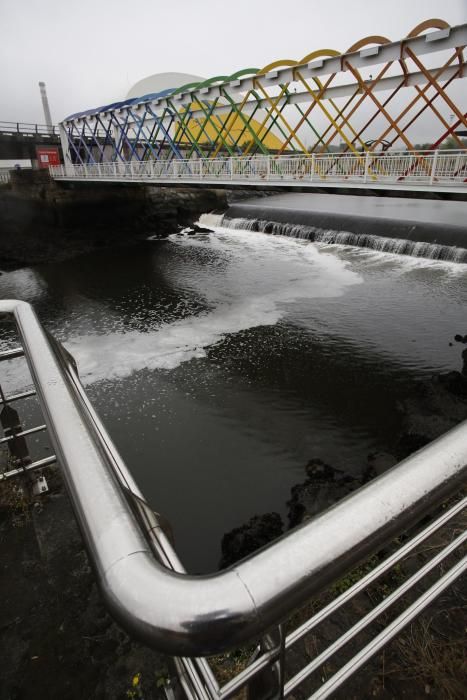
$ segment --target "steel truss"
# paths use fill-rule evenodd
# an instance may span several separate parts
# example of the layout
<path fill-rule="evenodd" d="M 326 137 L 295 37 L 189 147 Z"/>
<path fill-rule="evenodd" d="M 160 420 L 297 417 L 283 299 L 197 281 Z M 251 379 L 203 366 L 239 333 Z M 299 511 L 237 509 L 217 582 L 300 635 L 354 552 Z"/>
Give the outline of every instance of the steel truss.
<path fill-rule="evenodd" d="M 418 25 L 403 40 L 392 42 L 384 36 L 368 36 L 355 43 L 343 54 L 331 49 L 316 50 L 299 60 L 281 59 L 259 69 L 247 68 L 228 76 L 217 76 L 203 82 L 187 84 L 179 88 L 116 103 L 70 116 L 60 126 L 66 165 L 204 159 L 240 156 L 346 153 L 365 159 L 365 153 L 398 149 L 415 150 L 418 125 L 429 115 L 436 136 L 430 146 L 434 151 L 449 137 L 454 148 L 465 149 L 465 143 L 456 132 L 467 127 L 467 107 L 456 99 L 456 80 L 465 77 L 464 49 L 467 43 L 467 24 L 451 27 L 441 19 L 430 19 Z"/>

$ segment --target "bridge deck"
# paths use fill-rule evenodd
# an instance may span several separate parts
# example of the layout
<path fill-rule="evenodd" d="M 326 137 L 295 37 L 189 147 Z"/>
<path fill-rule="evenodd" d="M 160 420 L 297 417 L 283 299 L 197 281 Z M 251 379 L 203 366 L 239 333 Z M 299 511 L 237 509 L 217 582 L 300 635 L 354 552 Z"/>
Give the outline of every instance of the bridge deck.
<path fill-rule="evenodd" d="M 314 190 L 318 188 L 381 190 L 390 191 L 467 194 L 467 149 L 458 150 L 369 152 L 354 154 L 345 153 L 333 154 L 297 154 L 281 156 L 246 156 L 198 159 L 189 159 L 131 160 L 56 166 L 50 169 L 51 176 L 57 180 L 123 182 L 180 186 L 201 184 L 206 187 L 274 188 L 296 190 Z"/>
<path fill-rule="evenodd" d="M 84 176 L 80 177 L 63 175 L 65 176 L 54 176 L 54 180 L 69 182 L 100 182 L 153 185 L 176 187 L 194 187 L 254 189 L 270 189 L 278 188 L 282 190 L 305 191 L 314 191 L 322 189 L 328 189 L 332 190 L 341 189 L 358 191 L 410 192 L 417 193 L 449 194 L 462 195 L 467 198 L 467 183 L 461 183 L 457 185 L 445 184 L 432 184 L 376 182 L 367 183 L 346 181 L 315 180 L 311 181 L 301 180 L 295 181 L 252 179 L 244 180 L 212 178 L 197 179 L 193 178 L 127 177 L 104 177 Z"/>

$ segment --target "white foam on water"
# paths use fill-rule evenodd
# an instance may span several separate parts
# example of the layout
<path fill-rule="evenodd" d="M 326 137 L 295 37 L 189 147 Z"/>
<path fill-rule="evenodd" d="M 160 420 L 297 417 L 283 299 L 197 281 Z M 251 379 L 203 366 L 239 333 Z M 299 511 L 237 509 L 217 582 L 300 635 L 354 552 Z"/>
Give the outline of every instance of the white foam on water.
<path fill-rule="evenodd" d="M 413 270 L 437 270 L 445 277 L 462 278 L 466 276 L 466 266 L 455 261 L 403 255 L 367 248 L 337 243 L 331 244 L 315 241 L 314 245 L 320 250 L 333 253 L 347 261 L 352 265 L 357 264 L 359 268 L 367 270 L 389 267 L 393 275 L 395 274 L 404 275 Z"/>
<path fill-rule="evenodd" d="M 224 217 L 224 214 L 209 213 L 205 213 L 200 216 L 198 223 L 201 226 L 212 228 L 217 228 L 222 226 L 222 221 Z"/>
<path fill-rule="evenodd" d="M 330 254 L 321 252 L 313 244 L 251 232 L 217 229 L 214 234 L 207 236 L 192 236 L 175 234 L 169 238 L 171 244 L 185 249 L 196 262 L 196 248 L 206 249 L 214 254 L 212 264 L 200 261 L 185 274 L 182 262 L 172 274 L 180 277 L 170 280 L 180 288 L 184 285 L 204 298 L 211 310 L 188 318 L 180 319 L 145 332 L 117 330 L 103 335 L 82 335 L 71 338 L 65 344 L 77 361 L 82 381 L 88 383 L 110 378 L 121 378 L 141 369 L 172 369 L 191 359 L 204 357 L 207 349 L 226 335 L 259 326 L 276 324 L 284 315 L 289 305 L 297 299 L 309 299 L 339 296 L 350 286 L 362 282 L 362 277 L 350 269 L 347 263 Z"/>

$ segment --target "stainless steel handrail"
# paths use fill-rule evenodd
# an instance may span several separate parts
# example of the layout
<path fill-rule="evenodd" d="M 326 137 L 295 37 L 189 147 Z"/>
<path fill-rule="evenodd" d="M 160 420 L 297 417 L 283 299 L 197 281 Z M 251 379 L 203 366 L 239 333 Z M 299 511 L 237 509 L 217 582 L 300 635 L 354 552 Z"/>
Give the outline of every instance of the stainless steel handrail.
<path fill-rule="evenodd" d="M 103 427 L 96 429 L 96 421 L 78 389 L 79 381 L 72 365 L 56 352 L 37 319 L 31 306 L 22 301 L 0 301 L 0 313 L 13 314 L 49 432 L 82 533 L 95 569 L 103 595 L 111 612 L 131 634 L 165 653 L 180 656 L 200 656 L 220 652 L 255 638 L 280 621 L 306 600 L 414 522 L 431 507 L 455 490 L 467 475 L 467 422 L 460 425 L 316 518 L 229 569 L 209 576 L 192 576 L 172 571 L 157 561 L 143 527 L 126 494 L 135 488 L 133 480 L 123 489 L 127 473 L 116 471 L 115 462 L 123 463 Z M 152 535 L 163 538 L 163 545 L 170 558 L 171 547 L 161 526 L 152 529 Z"/>

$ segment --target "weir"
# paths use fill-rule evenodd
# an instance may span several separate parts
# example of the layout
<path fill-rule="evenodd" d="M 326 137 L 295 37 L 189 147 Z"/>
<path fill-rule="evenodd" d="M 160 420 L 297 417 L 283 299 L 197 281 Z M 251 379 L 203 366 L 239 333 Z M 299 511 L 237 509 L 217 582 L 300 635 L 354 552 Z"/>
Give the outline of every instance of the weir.
<path fill-rule="evenodd" d="M 338 244 L 369 248 L 377 251 L 455 262 L 467 262 L 467 205 L 463 202 L 435 202 L 400 198 L 389 200 L 376 197 L 359 197 L 343 195 L 291 194 L 251 199 L 231 205 L 224 215 L 202 216 L 201 223 L 285 236 L 328 244 Z"/>

